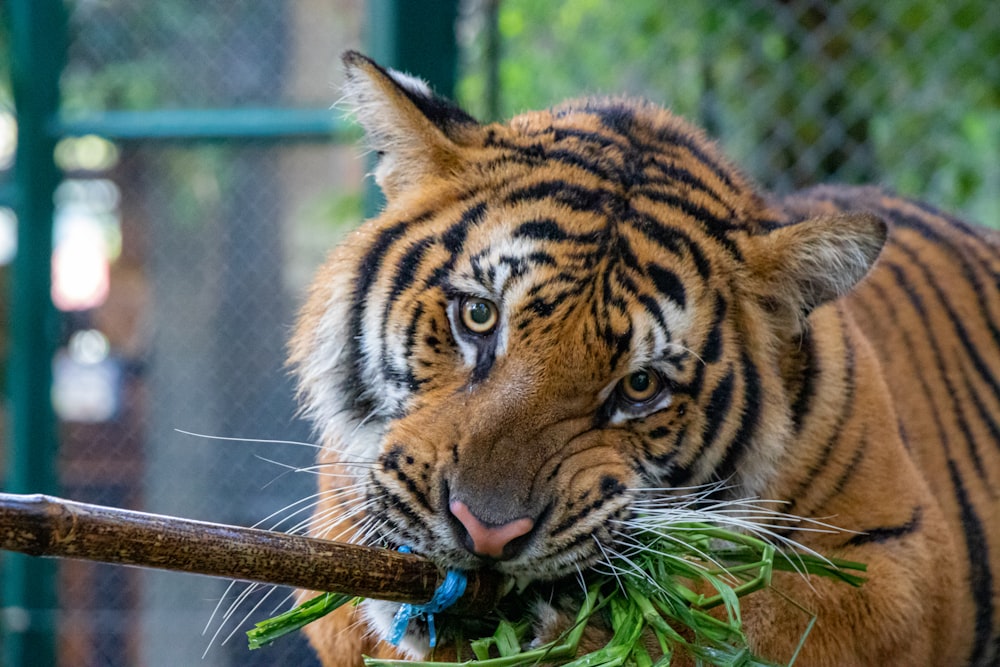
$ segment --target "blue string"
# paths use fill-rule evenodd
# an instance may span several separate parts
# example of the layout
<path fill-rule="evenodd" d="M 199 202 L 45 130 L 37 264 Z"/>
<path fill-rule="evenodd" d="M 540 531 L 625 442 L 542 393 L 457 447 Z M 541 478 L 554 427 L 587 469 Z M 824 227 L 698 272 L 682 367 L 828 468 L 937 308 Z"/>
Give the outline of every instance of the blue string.
<path fill-rule="evenodd" d="M 443 611 L 454 604 L 464 594 L 467 583 L 467 578 L 463 571 L 455 570 L 447 570 L 444 582 L 439 585 L 430 601 L 424 604 L 412 604 L 406 603 L 401 605 L 394 618 L 391 634 L 388 641 L 392 644 L 398 646 L 412 618 L 425 617 L 428 625 L 430 647 L 435 647 L 437 642 L 434 615 Z M 403 553 L 408 553 L 412 550 L 408 547 L 403 546 L 398 550 Z"/>

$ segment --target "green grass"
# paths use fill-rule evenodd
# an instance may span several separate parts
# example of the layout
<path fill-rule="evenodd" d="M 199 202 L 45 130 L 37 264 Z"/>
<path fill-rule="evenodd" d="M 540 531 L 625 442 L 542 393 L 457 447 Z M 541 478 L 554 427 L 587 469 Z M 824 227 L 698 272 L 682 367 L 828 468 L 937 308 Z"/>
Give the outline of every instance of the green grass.
<path fill-rule="evenodd" d="M 471 642 L 472 657 L 462 662 L 452 663 L 364 659 L 367 667 L 455 667 L 465 665 L 480 667 L 511 667 L 557 661 L 575 667 L 665 667 L 678 652 L 689 653 L 699 665 L 726 667 L 771 665 L 751 653 L 742 626 L 740 599 L 770 586 L 773 571 L 795 571 L 804 576 L 828 576 L 851 586 L 863 585 L 865 564 L 825 558 L 817 554 L 779 550 L 765 539 L 704 523 L 679 523 L 637 531 L 635 538 L 637 548 L 610 561 L 613 572 L 591 575 L 574 624 L 561 638 L 545 645 L 522 649 L 530 640 L 531 618 L 493 618 L 494 633 Z M 350 600 L 351 596 L 320 595 L 290 612 L 258 624 L 249 634 L 254 649 L 297 629 Z M 586 625 L 592 622 L 610 629 L 610 639 L 603 648 L 579 657 L 578 643 Z M 650 656 L 640 638 L 653 636 L 662 655 Z M 440 631 L 448 622 L 461 623 L 444 615 L 436 621 Z M 464 635 L 462 626 L 447 628 L 451 635 Z M 530 604 L 514 605 L 527 613 Z M 719 606 L 722 613 L 708 613 Z"/>
<path fill-rule="evenodd" d="M 247 632 L 249 646 L 251 650 L 260 648 L 269 644 L 277 639 L 300 629 L 309 623 L 322 617 L 355 598 L 349 595 L 333 593 L 323 593 L 308 600 L 289 611 L 256 624 L 255 628 Z"/>

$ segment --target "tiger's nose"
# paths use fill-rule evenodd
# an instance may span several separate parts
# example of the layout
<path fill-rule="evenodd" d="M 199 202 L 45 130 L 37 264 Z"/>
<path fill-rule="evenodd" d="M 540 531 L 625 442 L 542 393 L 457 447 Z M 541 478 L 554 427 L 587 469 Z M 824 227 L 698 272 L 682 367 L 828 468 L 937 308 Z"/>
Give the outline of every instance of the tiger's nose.
<path fill-rule="evenodd" d="M 533 529 L 535 522 L 529 518 L 522 518 L 498 525 L 485 524 L 473 514 L 466 504 L 458 500 L 452 500 L 449 505 L 449 509 L 465 529 L 471 541 L 471 551 L 478 555 L 498 559 L 503 558 L 505 547 L 517 538 L 527 534 Z"/>

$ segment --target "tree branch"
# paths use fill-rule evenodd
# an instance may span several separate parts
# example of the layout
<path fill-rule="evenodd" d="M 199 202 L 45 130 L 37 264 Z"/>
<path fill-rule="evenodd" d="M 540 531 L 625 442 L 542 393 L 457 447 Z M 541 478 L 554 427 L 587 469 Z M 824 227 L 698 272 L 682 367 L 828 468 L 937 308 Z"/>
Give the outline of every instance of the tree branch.
<path fill-rule="evenodd" d="M 0 493 L 0 548 L 38 556 L 70 558 L 178 571 L 401 602 L 426 603 L 445 576 L 431 561 L 411 554 L 250 528 L 210 523 L 75 502 L 39 494 L 24 495 Z M 455 609 L 471 613 L 489 611 L 497 602 L 501 581 L 491 573 L 468 572 L 468 587 Z"/>

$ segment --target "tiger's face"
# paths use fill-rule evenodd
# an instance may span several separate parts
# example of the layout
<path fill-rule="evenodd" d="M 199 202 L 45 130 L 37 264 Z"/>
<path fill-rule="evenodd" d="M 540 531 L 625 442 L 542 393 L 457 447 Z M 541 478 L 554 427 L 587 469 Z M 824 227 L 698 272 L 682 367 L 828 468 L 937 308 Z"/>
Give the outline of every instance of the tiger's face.
<path fill-rule="evenodd" d="M 468 198 L 456 189 L 449 204 L 422 225 L 427 228 L 383 258 L 387 289 L 368 293 L 361 336 L 360 375 L 372 379 L 371 411 L 385 416 L 377 461 L 368 478 L 374 513 L 386 519 L 385 535 L 451 566 L 469 569 L 488 563 L 507 574 L 546 579 L 565 575 L 595 559 L 601 544 L 614 544 L 615 520 L 627 517 L 636 489 L 694 477 L 689 460 L 677 459 L 680 436 L 702 408 L 690 400 L 712 364 L 725 363 L 721 339 L 731 335 L 717 289 L 706 283 L 689 290 L 698 272 L 696 260 L 682 248 L 672 256 L 653 254 L 645 232 L 610 223 L 608 215 L 567 203 L 557 219 L 552 216 L 553 196 L 530 192 L 538 169 L 523 169 L 488 190 L 471 183 L 470 190 L 492 194 Z M 606 207 L 629 206 L 609 185 Z M 707 308 L 714 322 L 699 322 Z M 634 300 L 646 305 L 639 311 L 629 307 Z"/>
<path fill-rule="evenodd" d="M 351 95 L 381 160 L 376 175 L 387 195 L 387 207 L 336 250 L 316 281 L 292 347 L 306 407 L 323 434 L 327 460 L 351 474 L 353 507 L 341 511 L 331 502 L 331 525 L 350 520 L 367 539 L 409 547 L 444 566 L 470 569 L 489 566 L 524 581 L 557 579 L 588 567 L 627 536 L 625 524 L 641 497 L 723 480 L 739 495 L 753 495 L 767 484 L 788 441 L 791 419 L 782 364 L 808 312 L 847 290 L 867 272 L 885 238 L 882 224 L 868 215 L 784 225 L 702 135 L 658 108 L 621 100 L 583 102 L 520 116 L 507 125 L 480 125 L 415 82 L 355 54 L 347 56 Z M 331 495 L 344 482 L 324 480 Z"/>

